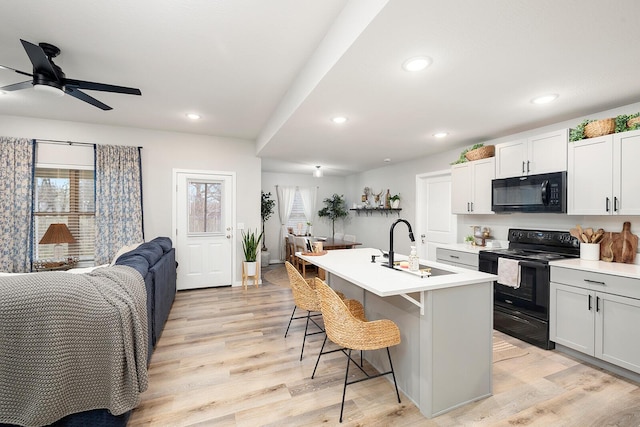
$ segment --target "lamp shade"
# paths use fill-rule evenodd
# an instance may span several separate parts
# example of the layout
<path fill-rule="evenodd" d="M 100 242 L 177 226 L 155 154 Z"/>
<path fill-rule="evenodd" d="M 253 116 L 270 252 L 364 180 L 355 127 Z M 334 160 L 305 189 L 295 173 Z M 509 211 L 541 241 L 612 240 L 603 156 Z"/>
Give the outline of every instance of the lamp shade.
<path fill-rule="evenodd" d="M 73 243 L 77 243 L 76 239 L 73 237 L 66 224 L 62 223 L 58 223 L 56 224 L 51 224 L 39 242 L 39 244 L 50 244 Z"/>

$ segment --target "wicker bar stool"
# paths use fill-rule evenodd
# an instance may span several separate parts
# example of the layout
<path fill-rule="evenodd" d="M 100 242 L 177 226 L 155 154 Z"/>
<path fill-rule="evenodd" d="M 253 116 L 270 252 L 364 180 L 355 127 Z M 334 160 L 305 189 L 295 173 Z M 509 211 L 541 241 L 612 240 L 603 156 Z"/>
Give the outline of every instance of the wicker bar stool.
<path fill-rule="evenodd" d="M 399 329 L 393 321 L 387 319 L 372 321 L 358 319 L 336 293 L 320 279 L 316 279 L 316 291 L 319 297 L 327 337 L 333 342 L 344 349 L 347 356 L 347 364 L 344 383 L 340 416 L 340 422 L 342 422 L 346 387 L 352 384 L 390 374 L 393 378 L 398 404 L 401 402 L 390 354 L 389 347 L 399 344 L 401 341 Z M 388 371 L 369 376 L 354 360 L 354 364 L 367 376 L 349 382 L 349 365 L 352 360 L 351 355 L 352 350 L 373 350 L 386 348 L 390 367 Z"/>
<path fill-rule="evenodd" d="M 315 318 L 321 316 L 320 305 L 317 294 L 315 290 L 315 285 L 314 278 L 304 279 L 294 265 L 287 261 L 285 263 L 295 304 L 284 336 L 286 339 L 292 320 L 306 318 L 305 332 L 300 356 L 300 360 L 302 360 L 306 338 L 307 336 L 319 334 L 325 332 L 323 327 L 316 322 Z M 296 317 L 295 315 L 297 308 L 308 311 L 306 315 Z M 309 328 L 309 322 L 313 323 L 320 331 L 315 332 L 308 332 Z M 339 292 L 337 294 L 339 299 L 344 299 L 344 295 Z"/>

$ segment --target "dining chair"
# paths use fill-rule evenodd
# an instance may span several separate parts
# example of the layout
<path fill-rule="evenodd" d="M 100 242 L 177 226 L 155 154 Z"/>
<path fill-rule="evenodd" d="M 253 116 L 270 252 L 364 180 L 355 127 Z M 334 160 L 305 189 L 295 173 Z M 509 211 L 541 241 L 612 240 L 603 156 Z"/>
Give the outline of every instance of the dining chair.
<path fill-rule="evenodd" d="M 345 234 L 343 238 L 343 240 L 351 242 L 356 242 L 356 236 L 354 235 L 349 234 Z"/>
<path fill-rule="evenodd" d="M 342 240 L 344 236 L 344 233 L 335 233 L 333 237 L 334 239 L 338 240 Z"/>
<path fill-rule="evenodd" d="M 295 249 L 294 236 L 290 234 L 289 234 L 285 236 L 285 245 L 286 255 L 285 260 L 290 262 L 295 265 L 297 265 L 297 258 L 295 255 Z"/>
<path fill-rule="evenodd" d="M 320 308 L 323 318 L 326 335 L 330 340 L 342 348 L 347 357 L 347 363 L 345 375 L 339 421 L 342 422 L 346 389 L 348 385 L 390 374 L 392 375 L 398 403 L 401 403 L 400 397 L 390 354 L 389 347 L 400 344 L 401 340 L 399 328 L 393 321 L 387 319 L 368 321 L 364 318 L 360 319 L 352 313 L 343 300 L 325 283 L 316 277 L 315 286 L 320 302 Z M 368 374 L 364 369 L 362 364 L 358 365 L 351 357 L 352 350 L 358 350 L 362 351 L 382 349 L 386 348 L 390 367 L 388 371 L 375 374 Z M 349 366 L 352 361 L 364 373 L 365 377 L 349 381 Z M 317 368 L 320 357 L 323 353 L 325 341 L 317 358 L 316 364 Z M 312 375 L 314 379 L 316 369 Z"/>
<path fill-rule="evenodd" d="M 310 252 L 309 243 L 307 239 L 308 238 L 296 236 L 294 238 L 295 246 L 294 255 L 295 257 L 295 252 Z M 313 264 L 303 259 L 296 256 L 296 264 L 299 271 L 301 271 L 303 277 L 306 278 L 306 266 L 314 266 Z"/>

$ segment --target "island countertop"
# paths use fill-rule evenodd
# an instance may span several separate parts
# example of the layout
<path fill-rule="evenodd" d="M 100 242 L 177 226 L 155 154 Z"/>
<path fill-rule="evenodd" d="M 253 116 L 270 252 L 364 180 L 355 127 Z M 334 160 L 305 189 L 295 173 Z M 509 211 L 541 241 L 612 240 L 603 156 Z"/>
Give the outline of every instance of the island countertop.
<path fill-rule="evenodd" d="M 419 260 L 421 264 L 435 269 L 444 270 L 454 274 L 448 274 L 420 277 L 407 271 L 399 271 L 381 266 L 386 259 L 382 257 L 380 250 L 375 248 L 359 248 L 355 249 L 332 250 L 323 255 L 308 255 L 296 254 L 303 259 L 372 293 L 382 297 L 425 291 L 477 284 L 495 280 L 497 276 L 490 274 L 456 267 L 432 261 Z M 396 253 L 394 257 L 396 261 L 406 260 L 408 257 Z M 375 264 L 371 262 L 371 255 L 378 255 Z"/>

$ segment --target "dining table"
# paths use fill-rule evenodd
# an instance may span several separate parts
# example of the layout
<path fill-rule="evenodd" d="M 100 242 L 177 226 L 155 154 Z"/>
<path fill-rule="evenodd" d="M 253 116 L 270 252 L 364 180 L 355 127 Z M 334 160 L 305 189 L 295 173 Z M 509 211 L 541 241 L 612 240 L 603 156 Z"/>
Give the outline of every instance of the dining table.
<path fill-rule="evenodd" d="M 358 242 L 349 241 L 341 239 L 329 238 L 313 237 L 313 242 L 322 242 L 323 250 L 347 249 L 351 249 L 358 245 L 362 245 L 362 243 Z"/>

